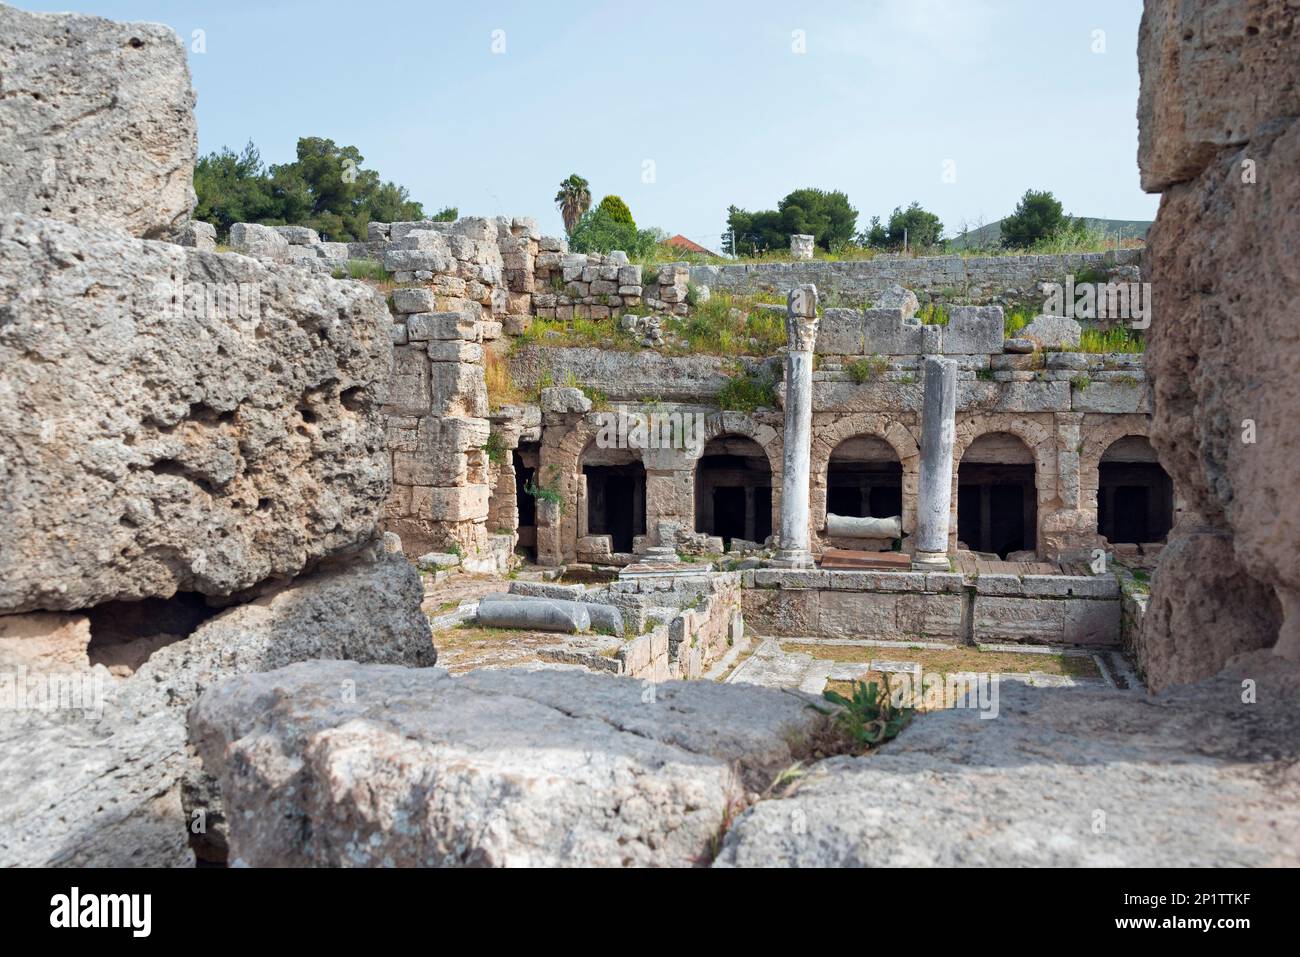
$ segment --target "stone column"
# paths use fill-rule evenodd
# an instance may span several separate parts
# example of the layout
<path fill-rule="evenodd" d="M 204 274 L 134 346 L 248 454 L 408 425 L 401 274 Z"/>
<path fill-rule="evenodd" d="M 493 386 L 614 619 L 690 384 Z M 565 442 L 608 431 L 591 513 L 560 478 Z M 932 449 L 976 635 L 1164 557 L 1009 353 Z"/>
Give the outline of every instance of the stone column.
<path fill-rule="evenodd" d="M 956 361 L 928 355 L 924 361 L 924 390 L 918 488 L 917 521 L 913 559 L 914 568 L 947 570 L 952 491 L 957 379 Z"/>
<path fill-rule="evenodd" d="M 810 545 L 810 466 L 812 419 L 812 381 L 813 353 L 818 325 L 816 311 L 818 298 L 815 286 L 806 283 L 791 290 L 788 297 L 786 322 L 788 343 L 785 366 L 785 417 L 783 473 L 779 541 L 780 547 L 773 564 L 779 567 L 806 568 L 813 566 Z"/>

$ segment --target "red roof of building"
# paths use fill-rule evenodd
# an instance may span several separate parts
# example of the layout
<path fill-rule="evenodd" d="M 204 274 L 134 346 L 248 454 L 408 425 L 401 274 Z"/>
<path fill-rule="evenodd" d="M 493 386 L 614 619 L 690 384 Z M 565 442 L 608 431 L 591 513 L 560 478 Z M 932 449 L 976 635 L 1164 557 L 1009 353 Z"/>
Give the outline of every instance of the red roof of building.
<path fill-rule="evenodd" d="M 678 234 L 673 236 L 665 241 L 666 244 L 689 252 L 710 255 L 714 255 L 712 251 L 696 243 L 682 235 Z"/>

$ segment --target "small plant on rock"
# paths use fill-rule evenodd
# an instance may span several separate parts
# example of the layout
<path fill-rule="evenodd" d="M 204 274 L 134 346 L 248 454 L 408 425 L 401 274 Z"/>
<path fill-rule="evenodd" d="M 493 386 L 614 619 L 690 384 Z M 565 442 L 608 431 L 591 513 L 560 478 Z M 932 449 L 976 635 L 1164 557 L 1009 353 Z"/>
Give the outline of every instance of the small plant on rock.
<path fill-rule="evenodd" d="M 884 676 L 883 687 L 873 680 L 868 683 L 853 681 L 851 698 L 830 690 L 823 692 L 824 698 L 836 708 L 823 709 L 811 704 L 815 710 L 833 717 L 841 733 L 847 738 L 851 748 L 865 750 L 896 737 L 915 715 L 915 708 L 897 706 L 893 703 L 888 676 Z"/>
<path fill-rule="evenodd" d="M 856 360 L 847 364 L 846 370 L 855 383 L 861 385 L 880 377 L 889 369 L 888 359 L 877 355 Z"/>

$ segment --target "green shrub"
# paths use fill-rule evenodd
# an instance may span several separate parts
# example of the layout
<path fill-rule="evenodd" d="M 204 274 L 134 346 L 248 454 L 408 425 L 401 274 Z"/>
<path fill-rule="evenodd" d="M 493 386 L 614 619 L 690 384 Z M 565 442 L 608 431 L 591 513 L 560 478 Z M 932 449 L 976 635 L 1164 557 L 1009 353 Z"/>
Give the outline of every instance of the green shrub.
<path fill-rule="evenodd" d="M 718 393 L 718 404 L 723 411 L 738 411 L 751 413 L 762 407 L 773 407 L 777 404 L 776 387 L 772 379 L 763 375 L 741 370 L 734 375 Z"/>

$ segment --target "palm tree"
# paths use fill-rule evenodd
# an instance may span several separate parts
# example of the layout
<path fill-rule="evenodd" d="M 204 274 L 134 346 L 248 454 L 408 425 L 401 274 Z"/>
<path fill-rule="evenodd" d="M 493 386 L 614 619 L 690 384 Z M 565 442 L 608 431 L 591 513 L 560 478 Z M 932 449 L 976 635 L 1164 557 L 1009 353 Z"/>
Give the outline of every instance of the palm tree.
<path fill-rule="evenodd" d="M 591 196 L 588 181 L 576 174 L 572 174 L 560 183 L 560 188 L 555 197 L 555 202 L 562 216 L 566 233 L 571 234 L 581 218 L 591 206 Z"/>

